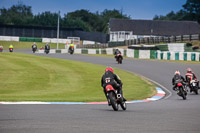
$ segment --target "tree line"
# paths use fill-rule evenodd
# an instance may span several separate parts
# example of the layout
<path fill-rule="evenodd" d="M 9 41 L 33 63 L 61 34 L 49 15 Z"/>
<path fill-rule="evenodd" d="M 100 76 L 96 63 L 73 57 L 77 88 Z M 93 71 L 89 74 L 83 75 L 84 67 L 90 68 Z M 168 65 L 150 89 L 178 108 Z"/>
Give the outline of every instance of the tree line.
<path fill-rule="evenodd" d="M 185 4 L 181 6 L 184 8 L 175 13 L 174 11 L 169 12 L 169 13 L 165 15 L 167 16 L 159 15 L 161 16 L 155 15 L 156 16 L 152 19 L 155 20 L 175 20 L 179 21 L 183 20 L 194 21 L 198 21 L 199 24 L 200 22 L 200 0 L 187 0 Z"/>
<path fill-rule="evenodd" d="M 64 14 L 64 17 L 60 17 L 60 27 L 65 28 L 80 28 L 86 31 L 91 32 L 89 31 L 108 33 L 108 23 L 110 18 L 132 19 L 128 16 L 127 15 L 122 13 L 122 11 L 114 9 L 115 10 L 109 10 L 105 9 L 103 12 L 99 12 L 93 13 L 88 10 L 82 9 L 78 10 Z M 1 8 L 0 11 L 0 24 L 20 25 L 35 26 L 45 26 L 56 27 L 57 25 L 58 13 L 54 13 L 47 11 L 40 13 L 36 15 L 33 15 L 31 6 L 24 5 L 24 4 L 19 2 L 18 4 L 14 5 L 7 9 L 5 8 Z M 172 11 L 165 16 L 160 15 L 160 16 L 156 15 L 153 19 L 154 20 L 176 20 L 180 21 L 183 20 L 198 21 L 200 24 L 200 0 L 187 0 L 182 9 L 176 13 Z"/>
<path fill-rule="evenodd" d="M 88 10 L 82 9 L 80 10 L 76 10 L 76 11 L 65 14 L 64 13 L 64 17 L 60 17 L 60 27 L 67 28 L 80 28 L 86 31 L 91 32 L 89 31 L 108 33 L 108 23 L 110 18 L 130 19 L 130 17 L 115 9 L 113 10 L 109 10 L 105 9 L 103 12 L 99 13 L 100 12 L 93 13 Z M 19 3 L 15 5 L 14 5 L 7 9 L 5 8 L 0 9 L 0 24 L 18 25 L 37 26 L 45 26 L 56 27 L 57 25 L 58 17 L 58 13 L 54 13 L 47 11 L 40 13 L 36 15 L 33 15 L 31 6 L 24 5 L 23 3 Z"/>

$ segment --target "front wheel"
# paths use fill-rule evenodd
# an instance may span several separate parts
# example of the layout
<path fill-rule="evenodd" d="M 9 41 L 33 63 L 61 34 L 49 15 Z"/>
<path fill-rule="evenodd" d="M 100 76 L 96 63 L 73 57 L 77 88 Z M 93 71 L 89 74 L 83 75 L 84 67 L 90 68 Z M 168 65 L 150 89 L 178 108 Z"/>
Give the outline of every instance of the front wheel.
<path fill-rule="evenodd" d="M 194 91 L 197 96 L 198 94 L 198 88 L 199 87 L 195 86 Z"/>
<path fill-rule="evenodd" d="M 115 95 L 113 91 L 110 91 L 108 94 L 110 101 L 111 104 L 114 111 L 118 111 L 118 107 L 117 98 L 116 99 Z"/>
<path fill-rule="evenodd" d="M 121 108 L 124 110 L 128 109 L 127 108 L 127 105 L 125 101 L 124 101 L 120 103 Z"/>
<path fill-rule="evenodd" d="M 186 93 L 182 87 L 179 88 L 182 98 L 184 99 L 182 100 L 186 100 L 187 91 Z"/>

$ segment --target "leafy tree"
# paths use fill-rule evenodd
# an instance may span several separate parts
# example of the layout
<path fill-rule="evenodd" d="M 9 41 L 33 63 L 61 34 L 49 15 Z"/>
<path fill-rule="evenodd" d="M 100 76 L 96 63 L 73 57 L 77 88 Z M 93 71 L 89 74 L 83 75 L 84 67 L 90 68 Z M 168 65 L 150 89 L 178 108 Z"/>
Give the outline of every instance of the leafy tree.
<path fill-rule="evenodd" d="M 184 9 L 182 9 L 179 11 L 175 13 L 172 11 L 165 16 L 159 15 L 161 16 L 155 15 L 153 19 L 154 20 L 183 20 L 198 21 L 200 24 L 200 0 L 187 0 L 185 4 L 183 6 Z"/>
<path fill-rule="evenodd" d="M 129 19 L 131 18 L 126 15 L 123 15 L 121 11 L 120 13 L 120 11 L 115 9 L 113 10 L 109 10 L 105 9 L 101 14 L 103 21 L 103 28 L 102 32 L 107 33 L 108 33 L 108 23 L 111 18 L 116 18 L 125 19 Z"/>
<path fill-rule="evenodd" d="M 111 17 L 112 18 L 130 19 L 130 17 L 129 17 L 118 10 L 114 9 L 115 10 L 108 10 L 106 9 L 101 13 L 98 12 L 94 13 L 89 12 L 89 10 L 82 9 L 66 14 L 65 14 L 63 18 L 60 18 L 60 25 L 61 27 L 70 28 L 81 28 L 85 31 L 94 31 L 108 33 L 108 23 Z M 56 13 L 52 13 L 48 11 L 34 15 L 32 14 L 31 7 L 29 6 L 24 5 L 21 3 L 16 4 L 18 5 L 13 5 L 11 8 L 7 9 L 4 8 L 0 9 L 0 23 L 5 24 L 29 25 L 46 26 L 51 26 L 56 27 L 57 25 L 58 14 Z"/>
<path fill-rule="evenodd" d="M 187 0 L 186 4 L 183 5 L 184 8 L 186 13 L 185 19 L 189 20 L 198 21 L 200 24 L 200 0 Z"/>
<path fill-rule="evenodd" d="M 16 4 L 18 5 L 13 5 L 11 8 L 7 9 L 4 8 L 0 9 L 0 23 L 5 24 L 14 24 L 21 25 L 28 24 L 32 21 L 33 15 L 31 10 L 31 6 L 27 6 L 21 3 Z"/>
<path fill-rule="evenodd" d="M 65 16 L 61 21 L 61 27 L 74 28 L 81 28 L 85 31 L 91 31 L 90 26 L 79 18 L 73 18 L 75 19 L 69 18 L 67 18 L 66 14 Z"/>
<path fill-rule="evenodd" d="M 56 13 L 52 13 L 48 11 L 49 12 L 45 11 L 47 12 L 44 12 L 40 14 L 40 13 L 37 15 L 35 15 L 32 23 L 33 25 L 46 26 L 55 26 L 56 28 L 58 19 L 58 14 Z"/>

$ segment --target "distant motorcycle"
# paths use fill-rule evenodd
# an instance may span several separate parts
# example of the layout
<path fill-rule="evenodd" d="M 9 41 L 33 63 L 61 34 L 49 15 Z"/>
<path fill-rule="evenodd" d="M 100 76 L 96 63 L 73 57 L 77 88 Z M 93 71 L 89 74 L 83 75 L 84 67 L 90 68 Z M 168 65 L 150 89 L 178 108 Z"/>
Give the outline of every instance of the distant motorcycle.
<path fill-rule="evenodd" d="M 68 51 L 71 55 L 72 54 L 74 53 L 74 47 L 70 47 Z"/>
<path fill-rule="evenodd" d="M 197 81 L 195 80 L 191 80 L 189 85 L 190 91 L 191 92 L 193 92 L 198 95 L 198 90 Z"/>
<path fill-rule="evenodd" d="M 47 50 L 46 48 L 45 53 L 48 54 L 50 50 L 48 48 Z"/>
<path fill-rule="evenodd" d="M 13 52 L 13 48 L 9 48 L 9 52 Z"/>
<path fill-rule="evenodd" d="M 186 100 L 187 92 L 185 88 L 182 83 L 177 83 L 177 88 L 176 89 L 177 95 L 181 96 L 183 99 L 184 100 Z"/>
<path fill-rule="evenodd" d="M 122 62 L 123 58 L 121 54 L 117 54 L 116 57 L 116 61 L 119 63 L 117 64 L 122 64 Z"/>
<path fill-rule="evenodd" d="M 38 48 L 34 45 L 32 49 L 32 50 L 34 54 L 35 52 L 37 49 Z"/>
<path fill-rule="evenodd" d="M 119 107 L 118 106 L 120 103 L 121 108 L 124 110 L 128 109 L 127 108 L 126 102 L 124 101 L 122 96 L 120 96 L 122 95 L 117 93 L 117 90 L 114 89 L 112 85 L 107 85 L 106 88 L 106 94 L 110 103 L 111 104 L 114 111 L 118 111 Z"/>
<path fill-rule="evenodd" d="M 35 45 L 33 45 L 32 48 L 33 53 L 35 53 L 36 49 L 37 51 L 37 46 Z"/>

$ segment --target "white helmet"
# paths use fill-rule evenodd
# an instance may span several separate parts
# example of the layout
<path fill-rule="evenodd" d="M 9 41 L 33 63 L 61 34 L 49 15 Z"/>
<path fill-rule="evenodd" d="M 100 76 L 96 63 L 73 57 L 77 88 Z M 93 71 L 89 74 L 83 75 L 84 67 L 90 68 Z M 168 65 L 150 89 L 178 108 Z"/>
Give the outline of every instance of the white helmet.
<path fill-rule="evenodd" d="M 177 71 L 175 71 L 175 75 L 180 75 L 180 73 L 177 69 Z"/>

